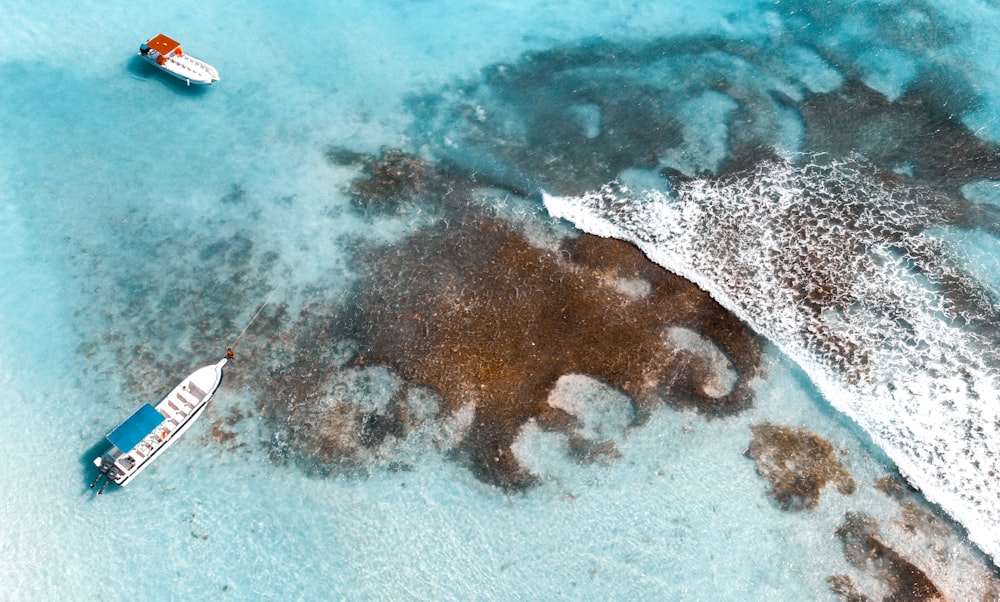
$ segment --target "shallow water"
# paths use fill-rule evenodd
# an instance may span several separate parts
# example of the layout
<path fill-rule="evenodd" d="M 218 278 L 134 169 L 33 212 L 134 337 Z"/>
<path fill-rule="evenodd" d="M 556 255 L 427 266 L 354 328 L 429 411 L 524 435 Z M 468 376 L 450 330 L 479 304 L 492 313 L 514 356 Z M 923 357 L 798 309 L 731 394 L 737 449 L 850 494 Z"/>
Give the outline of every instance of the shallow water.
<path fill-rule="evenodd" d="M 0 240 L 0 464 L 7 479 L 0 515 L 0 582 L 10 599 L 177 598 L 290 599 L 839 599 L 828 578 L 839 574 L 873 598 L 890 593 L 887 562 L 851 563 L 849 537 L 835 535 L 849 512 L 870 515 L 881 527 L 877 539 L 918 568 L 950 599 L 998 599 L 995 499 L 998 291 L 997 237 L 1000 121 L 995 7 L 941 2 L 763 4 L 721 1 L 677 3 L 511 3 L 485 7 L 456 3 L 298 3 L 295 8 L 184 2 L 161 6 L 8 2 L 0 20 Z M 493 271 L 409 242 L 415 234 L 453 249 L 485 247 L 485 232 L 560 277 L 590 284 L 573 299 L 590 307 L 607 294 L 607 323 L 619 327 L 650 294 L 649 277 L 594 267 L 559 246 L 579 232 L 544 211 L 543 193 L 574 210 L 549 208 L 585 229 L 635 240 L 652 259 L 698 283 L 765 338 L 755 372 L 741 372 L 737 345 L 666 320 L 661 341 L 675 373 L 650 372 L 653 385 L 551 373 L 540 414 L 507 426 L 514 440 L 501 449 L 528 485 L 513 488 L 476 463 L 490 455 L 469 443 L 500 367 L 469 382 L 414 368 L 413 345 L 376 347 L 350 318 L 359 298 L 400 302 L 365 314 L 412 324 L 501 324 L 523 323 L 486 305 L 510 291 L 462 290 L 461 282 L 516 289 L 519 275 L 462 281 L 460 270 Z M 238 357 L 203 420 L 131 486 L 96 497 L 87 487 L 102 437 L 142 401 L 157 399 L 189 371 L 216 360 L 273 290 L 274 298 L 237 348 Z M 806 430 L 827 441 L 857 486 L 852 494 L 827 484 L 804 509 L 782 509 L 746 451 L 759 424 Z M 186 87 L 138 61 L 136 47 L 161 30 L 219 69 L 223 81 L 207 89 Z M 797 243 L 822 240 L 831 214 L 851 248 L 831 255 L 853 267 L 822 270 Z M 859 190 L 886 194 L 842 215 L 846 184 L 802 166 L 846 160 Z M 850 269 L 849 301 L 817 314 L 794 314 L 807 284 L 830 293 Z M 708 375 L 695 398 L 741 402 L 715 414 L 685 397 L 689 374 Z M 563 293 L 555 287 L 511 292 L 521 313 Z M 418 286 L 434 303 L 407 306 L 407 277 L 429 273 L 442 279 Z M 801 188 L 829 185 L 831 196 L 794 192 L 785 205 L 772 183 L 781 177 Z M 925 494 L 885 492 L 898 466 Z M 493 357 L 470 337 L 443 358 Z M 402 310 L 449 305 L 455 313 L 433 323 Z M 803 200 L 818 220 L 793 223 L 780 210 Z M 393 188 L 358 187 L 379 166 Z M 366 346 L 403 355 L 366 365 Z M 831 356 L 833 338 L 869 348 Z M 593 227 L 637 214 L 632 230 Z M 572 347 L 555 329 L 545 331 L 549 349 Z M 924 375 L 925 390 L 909 386 L 902 375 Z M 748 291 L 788 296 L 777 306 Z M 617 179 L 615 195 L 588 194 Z M 742 236 L 712 236 L 719 222 Z M 435 261 L 456 269 L 420 271 Z M 760 264 L 788 268 L 763 275 Z"/>

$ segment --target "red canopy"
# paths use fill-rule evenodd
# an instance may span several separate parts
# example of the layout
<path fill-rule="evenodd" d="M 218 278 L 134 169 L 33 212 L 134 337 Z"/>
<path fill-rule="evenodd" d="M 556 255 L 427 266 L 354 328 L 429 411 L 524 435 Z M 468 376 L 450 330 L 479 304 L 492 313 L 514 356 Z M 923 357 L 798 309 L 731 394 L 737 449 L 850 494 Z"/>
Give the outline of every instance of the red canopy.
<path fill-rule="evenodd" d="M 176 50 L 181 54 L 180 44 L 176 41 L 163 34 L 159 34 L 146 43 L 151 49 L 155 50 L 161 54 L 166 55 Z"/>

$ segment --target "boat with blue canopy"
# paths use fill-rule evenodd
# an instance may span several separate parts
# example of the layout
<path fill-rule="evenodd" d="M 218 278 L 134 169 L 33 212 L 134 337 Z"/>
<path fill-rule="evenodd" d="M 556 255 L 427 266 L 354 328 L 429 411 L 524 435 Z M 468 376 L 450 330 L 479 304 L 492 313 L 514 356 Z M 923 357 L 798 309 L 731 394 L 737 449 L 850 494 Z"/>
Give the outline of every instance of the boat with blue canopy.
<path fill-rule="evenodd" d="M 106 436 L 111 447 L 93 461 L 100 471 L 91 484 L 93 489 L 103 476 L 105 479 L 97 493 L 102 493 L 110 481 L 122 486 L 127 484 L 181 436 L 205 411 L 212 396 L 220 385 L 223 377 L 223 369 L 231 354 L 217 363 L 200 368 L 189 375 L 155 406 L 146 402 Z"/>

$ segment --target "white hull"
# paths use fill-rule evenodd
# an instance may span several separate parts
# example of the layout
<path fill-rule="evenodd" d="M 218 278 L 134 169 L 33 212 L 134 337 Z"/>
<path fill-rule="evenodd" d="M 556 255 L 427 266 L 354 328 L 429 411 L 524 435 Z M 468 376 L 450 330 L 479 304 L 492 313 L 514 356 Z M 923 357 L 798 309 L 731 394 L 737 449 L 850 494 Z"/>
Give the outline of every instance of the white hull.
<path fill-rule="evenodd" d="M 206 409 L 211 398 L 221 383 L 227 358 L 215 364 L 202 367 L 188 376 L 154 407 L 147 403 L 107 436 L 112 447 L 94 461 L 100 471 L 92 486 L 104 475 L 107 479 L 101 490 L 110 482 L 123 486 L 130 482 L 187 431 Z"/>
<path fill-rule="evenodd" d="M 165 59 L 165 63 L 161 65 L 148 55 L 140 55 L 147 62 L 167 73 L 189 84 L 210 85 L 215 81 L 219 81 L 219 75 L 216 69 L 204 61 L 185 55 L 180 57 L 172 56 Z"/>

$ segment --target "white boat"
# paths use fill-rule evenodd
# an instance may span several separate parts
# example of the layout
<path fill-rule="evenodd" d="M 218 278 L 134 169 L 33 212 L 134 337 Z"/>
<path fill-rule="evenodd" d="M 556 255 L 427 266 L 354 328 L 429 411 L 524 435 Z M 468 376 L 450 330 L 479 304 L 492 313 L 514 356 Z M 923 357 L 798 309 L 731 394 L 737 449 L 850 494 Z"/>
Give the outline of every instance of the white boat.
<path fill-rule="evenodd" d="M 139 54 L 144 60 L 179 79 L 186 81 L 189 86 L 193 83 L 209 85 L 220 79 L 218 72 L 212 65 L 184 53 L 179 43 L 163 34 L 159 34 L 140 46 Z"/>
<path fill-rule="evenodd" d="M 100 472 L 89 487 L 93 488 L 104 475 L 105 480 L 98 493 L 102 493 L 110 481 L 122 486 L 126 485 L 185 432 L 206 409 L 209 401 L 221 383 L 227 359 L 223 359 L 215 364 L 202 367 L 188 376 L 154 407 L 148 403 L 142 405 L 133 414 L 107 435 L 111 447 L 94 461 Z"/>

